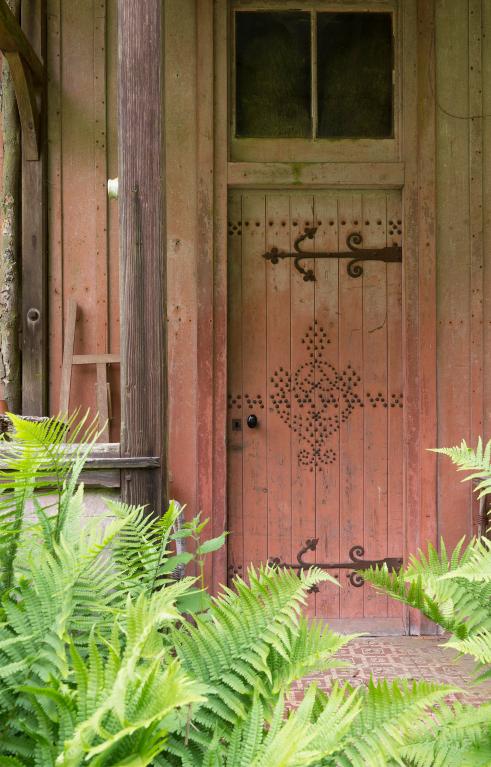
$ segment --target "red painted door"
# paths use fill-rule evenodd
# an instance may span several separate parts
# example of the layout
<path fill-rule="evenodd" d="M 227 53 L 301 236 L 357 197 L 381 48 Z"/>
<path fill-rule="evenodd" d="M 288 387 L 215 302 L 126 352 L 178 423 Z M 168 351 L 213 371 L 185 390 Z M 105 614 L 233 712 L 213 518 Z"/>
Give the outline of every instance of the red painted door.
<path fill-rule="evenodd" d="M 394 260 L 365 260 L 353 263 L 347 241 L 354 247 L 382 250 L 381 259 L 400 259 L 401 229 L 401 194 L 391 191 L 318 191 L 312 193 L 249 191 L 231 193 L 229 204 L 229 327 L 228 424 L 229 574 L 244 573 L 248 565 L 278 559 L 283 563 L 296 563 L 297 555 L 309 539 L 317 539 L 316 549 L 307 551 L 302 560 L 327 564 L 342 588 L 327 583 L 310 597 L 309 612 L 351 628 L 360 625 L 368 630 L 403 632 L 403 610 L 358 581 L 354 569 L 335 567 L 358 558 L 370 560 L 403 556 L 403 409 L 401 261 Z M 321 257 L 325 254 L 341 253 L 341 257 Z M 294 246 L 307 253 L 303 259 Z M 314 236 L 298 240 L 306 232 Z"/>

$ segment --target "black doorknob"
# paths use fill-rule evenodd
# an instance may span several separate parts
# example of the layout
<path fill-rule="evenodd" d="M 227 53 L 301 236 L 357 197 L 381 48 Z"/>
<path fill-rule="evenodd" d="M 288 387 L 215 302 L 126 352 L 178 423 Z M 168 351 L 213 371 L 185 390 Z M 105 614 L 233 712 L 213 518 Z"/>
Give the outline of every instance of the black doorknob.
<path fill-rule="evenodd" d="M 258 424 L 258 420 L 256 415 L 254 414 L 250 414 L 247 418 L 247 424 L 249 428 L 256 428 Z"/>

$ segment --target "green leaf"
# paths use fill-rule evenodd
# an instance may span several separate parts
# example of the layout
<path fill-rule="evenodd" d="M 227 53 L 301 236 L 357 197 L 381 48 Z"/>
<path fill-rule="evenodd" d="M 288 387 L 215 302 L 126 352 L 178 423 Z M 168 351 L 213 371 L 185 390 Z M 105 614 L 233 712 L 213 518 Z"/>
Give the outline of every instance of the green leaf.
<path fill-rule="evenodd" d="M 192 561 L 194 557 L 192 553 L 186 552 L 181 553 L 170 557 L 166 559 L 165 563 L 161 566 L 160 571 L 163 574 L 167 574 L 173 572 L 177 566 L 181 565 L 185 565 Z"/>
<path fill-rule="evenodd" d="M 182 529 L 177 531 L 171 535 L 171 539 L 176 540 L 178 540 L 190 537 L 193 535 L 193 530 L 184 528 Z"/>
<path fill-rule="evenodd" d="M 208 593 L 204 591 L 191 591 L 188 593 L 183 595 L 177 600 L 176 605 L 180 612 L 188 614 L 194 614 L 203 612 L 209 608 L 211 604 L 211 599 Z"/>
<path fill-rule="evenodd" d="M 221 535 L 215 538 L 210 539 L 206 541 L 197 548 L 197 554 L 205 554 L 213 552 L 218 550 L 224 546 L 227 533 L 222 533 Z"/>

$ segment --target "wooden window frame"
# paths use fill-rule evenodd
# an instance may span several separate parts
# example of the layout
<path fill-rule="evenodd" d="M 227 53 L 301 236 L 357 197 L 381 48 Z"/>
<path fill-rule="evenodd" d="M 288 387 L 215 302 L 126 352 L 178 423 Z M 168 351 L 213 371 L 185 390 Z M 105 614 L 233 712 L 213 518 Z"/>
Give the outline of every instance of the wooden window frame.
<path fill-rule="evenodd" d="M 293 2 L 289 0 L 263 0 L 259 2 L 252 0 L 235 0 L 230 5 L 228 17 L 228 32 L 230 43 L 230 54 L 228 58 L 228 89 L 229 159 L 234 162 L 289 162 L 293 163 L 324 162 L 396 162 L 401 159 L 402 139 L 402 15 L 397 0 L 374 0 L 370 2 L 354 2 L 350 0 L 332 0 L 324 4 L 319 0 L 308 2 Z M 242 11 L 279 11 L 296 10 L 313 14 L 317 12 L 346 12 L 391 13 L 393 20 L 394 48 L 393 121 L 394 136 L 390 138 L 371 139 L 367 138 L 240 138 L 235 135 L 236 94 L 235 59 L 235 16 Z M 312 98 L 311 104 L 314 133 L 317 125 L 316 49 L 313 44 L 311 68 Z M 315 37 L 316 23 L 312 27 L 312 42 Z"/>

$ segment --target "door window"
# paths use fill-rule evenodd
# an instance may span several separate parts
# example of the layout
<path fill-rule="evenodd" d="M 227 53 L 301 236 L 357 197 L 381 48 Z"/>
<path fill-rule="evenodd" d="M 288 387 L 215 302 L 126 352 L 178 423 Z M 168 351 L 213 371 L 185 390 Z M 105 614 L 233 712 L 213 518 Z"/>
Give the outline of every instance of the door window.
<path fill-rule="evenodd" d="M 393 48 L 392 17 L 390 13 L 266 11 L 236 13 L 235 44 L 236 99 L 235 132 L 236 137 L 261 138 L 390 138 L 393 134 Z"/>
<path fill-rule="evenodd" d="M 387 138 L 393 136 L 393 40 L 391 15 L 386 13 L 317 13 L 317 76 L 318 136 L 323 138 L 350 137 Z"/>
<path fill-rule="evenodd" d="M 311 121 L 311 44 L 310 15 L 306 13 L 288 12 L 247 12 L 238 14 L 236 31 L 236 71 L 237 93 L 236 128 L 237 136 L 250 137 L 310 137 L 312 132 Z"/>
<path fill-rule="evenodd" d="M 251 9 L 251 0 L 238 0 L 232 12 L 232 39 L 231 76 L 232 90 L 230 160 L 263 162 L 356 161 L 393 161 L 399 158 L 399 111 L 397 107 L 400 96 L 398 53 L 396 44 L 399 15 L 396 0 L 362 11 L 342 8 L 342 3 L 315 3 L 305 10 L 282 8 L 280 2 L 271 8 Z"/>

